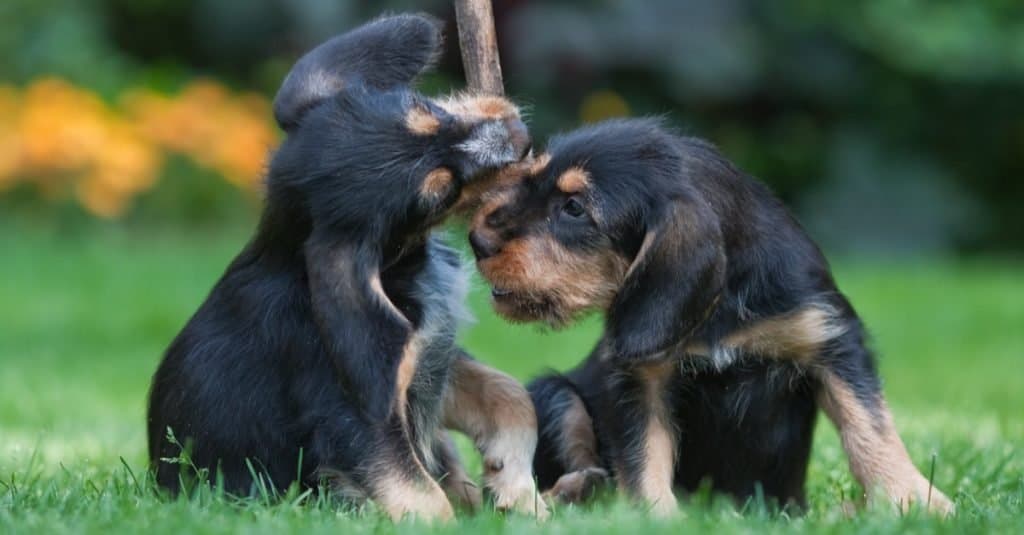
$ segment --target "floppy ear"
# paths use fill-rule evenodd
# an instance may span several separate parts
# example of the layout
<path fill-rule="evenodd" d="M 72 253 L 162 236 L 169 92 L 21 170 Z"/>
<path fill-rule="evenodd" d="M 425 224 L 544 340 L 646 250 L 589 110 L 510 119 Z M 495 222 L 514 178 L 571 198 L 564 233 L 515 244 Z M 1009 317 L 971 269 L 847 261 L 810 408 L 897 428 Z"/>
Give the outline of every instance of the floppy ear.
<path fill-rule="evenodd" d="M 442 51 L 442 21 L 423 14 L 407 14 L 381 18 L 328 40 L 300 58 L 285 79 L 274 100 L 274 116 L 281 128 L 287 131 L 299 124 L 303 114 L 320 101 L 337 93 L 349 84 L 357 83 L 380 89 L 411 84 L 417 75 L 433 64 Z"/>
<path fill-rule="evenodd" d="M 681 343 L 701 325 L 712 311 L 725 282 L 725 259 L 721 235 L 717 220 L 710 208 L 698 201 L 681 201 L 672 203 L 648 225 L 643 242 L 609 311 L 607 322 L 607 330 L 613 350 L 612 357 L 620 365 L 656 359 L 662 351 Z"/>
<path fill-rule="evenodd" d="M 314 317 L 326 350 L 344 384 L 349 388 L 364 414 L 374 421 L 384 421 L 391 413 L 396 393 L 398 367 L 412 330 L 411 324 L 384 294 L 379 277 L 380 254 L 365 244 L 329 237 L 327 233 L 315 231 L 306 242 L 304 252 Z"/>

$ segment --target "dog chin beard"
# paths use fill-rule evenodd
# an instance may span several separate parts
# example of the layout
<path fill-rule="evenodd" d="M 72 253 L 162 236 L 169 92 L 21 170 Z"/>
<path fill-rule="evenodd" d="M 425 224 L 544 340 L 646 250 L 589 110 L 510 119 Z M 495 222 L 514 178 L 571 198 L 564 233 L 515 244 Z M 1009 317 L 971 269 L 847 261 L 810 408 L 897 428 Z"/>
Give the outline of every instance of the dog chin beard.
<path fill-rule="evenodd" d="M 549 298 L 532 301 L 520 301 L 513 305 L 507 305 L 498 311 L 510 321 L 521 323 L 538 322 L 546 328 L 557 331 L 567 328 L 589 313 L 589 309 L 569 309 L 563 304 Z"/>

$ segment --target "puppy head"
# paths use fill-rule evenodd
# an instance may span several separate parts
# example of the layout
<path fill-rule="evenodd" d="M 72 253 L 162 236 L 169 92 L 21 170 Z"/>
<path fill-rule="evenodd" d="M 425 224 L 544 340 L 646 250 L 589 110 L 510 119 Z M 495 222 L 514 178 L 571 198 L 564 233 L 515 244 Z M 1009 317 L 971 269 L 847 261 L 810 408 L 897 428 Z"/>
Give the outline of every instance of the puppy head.
<path fill-rule="evenodd" d="M 436 101 L 402 87 L 380 91 L 361 86 L 353 86 L 336 94 L 308 111 L 291 131 L 274 158 L 272 171 L 295 178 L 289 182 L 309 192 L 309 202 L 357 200 L 371 204 L 396 221 L 404 221 L 404 214 L 441 216 L 442 212 L 433 209 L 448 206 L 465 185 L 479 180 L 523 158 L 530 149 L 530 138 L 515 106 L 502 98 L 467 96 Z"/>
<path fill-rule="evenodd" d="M 724 257 L 718 220 L 702 186 L 706 174 L 717 173 L 723 160 L 706 144 L 673 136 L 653 120 L 616 120 L 583 129 L 553 139 L 531 167 L 523 167 L 518 177 L 489 194 L 472 220 L 470 238 L 481 274 L 491 283 L 495 309 L 507 318 L 519 321 L 543 321 L 558 327 L 592 309 L 606 312 L 608 335 L 618 355 L 648 357 L 678 342 L 703 321 L 724 281 Z"/>
<path fill-rule="evenodd" d="M 275 117 L 288 136 L 275 155 L 270 172 L 270 198 L 304 206 L 314 224 L 331 228 L 334 233 L 343 231 L 401 246 L 402 237 L 416 234 L 440 220 L 459 195 L 463 185 L 521 159 L 530 149 L 530 139 L 516 107 L 503 98 L 466 95 L 434 100 L 421 95 L 410 88 L 416 77 L 429 66 L 441 50 L 440 24 L 434 19 L 417 15 L 401 15 L 377 20 L 326 42 L 302 57 L 284 81 L 274 103 Z"/>

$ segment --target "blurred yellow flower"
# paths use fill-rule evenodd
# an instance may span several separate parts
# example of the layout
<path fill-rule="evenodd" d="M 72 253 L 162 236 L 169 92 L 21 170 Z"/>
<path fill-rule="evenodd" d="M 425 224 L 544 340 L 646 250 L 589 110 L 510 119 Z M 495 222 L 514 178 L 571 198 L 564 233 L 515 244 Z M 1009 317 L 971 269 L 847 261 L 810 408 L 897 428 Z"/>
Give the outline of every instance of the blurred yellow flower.
<path fill-rule="evenodd" d="M 44 79 L 29 86 L 23 94 L 21 113 L 17 125 L 21 140 L 21 154 L 22 164 L 31 169 L 44 169 L 67 170 L 79 168 L 85 164 L 87 157 L 83 143 L 93 142 L 98 125 L 94 115 L 100 103 L 85 94 L 80 94 L 70 86 L 58 80 Z"/>
<path fill-rule="evenodd" d="M 8 86 L 0 86 L 0 192 L 13 184 L 19 166 L 20 142 L 15 124 L 16 113 L 20 105 L 20 100 L 17 90 Z"/>
<path fill-rule="evenodd" d="M 138 91 L 127 94 L 123 100 L 124 108 L 150 139 L 169 150 L 191 156 L 197 163 L 216 171 L 238 186 L 250 187 L 257 183 L 263 170 L 268 152 L 277 142 L 276 132 L 269 123 L 270 105 L 264 97 L 251 94 L 232 96 L 221 86 L 211 81 L 201 80 L 188 85 L 178 97 L 173 99 L 145 91 Z"/>
<path fill-rule="evenodd" d="M 188 85 L 177 95 L 163 95 L 143 88 L 125 92 L 113 108 L 91 92 L 55 78 L 43 78 L 20 90 L 0 85 L 0 190 L 20 181 L 34 185 L 45 197 L 59 197 L 70 190 L 86 210 L 97 216 L 111 218 L 121 215 L 136 195 L 152 187 L 159 177 L 165 154 L 171 152 L 184 155 L 204 167 L 212 169 L 237 186 L 249 189 L 259 182 L 268 152 L 277 143 L 277 132 L 270 123 L 270 104 L 264 97 L 253 94 L 234 95 L 221 85 L 209 80 L 198 80 Z"/>

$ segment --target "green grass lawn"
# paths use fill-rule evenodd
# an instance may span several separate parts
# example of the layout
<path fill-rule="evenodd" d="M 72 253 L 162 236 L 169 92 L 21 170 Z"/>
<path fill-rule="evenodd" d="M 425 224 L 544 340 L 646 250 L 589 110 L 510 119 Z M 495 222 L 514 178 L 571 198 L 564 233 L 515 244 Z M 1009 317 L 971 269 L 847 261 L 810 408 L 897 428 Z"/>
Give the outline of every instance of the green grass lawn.
<path fill-rule="evenodd" d="M 442 528 L 405 523 L 394 526 L 375 512 L 351 513 L 326 500 L 294 495 L 270 503 L 205 495 L 191 500 L 161 501 L 148 490 L 145 472 L 144 406 L 149 379 L 165 346 L 192 313 L 245 238 L 245 231 L 148 232 L 124 230 L 46 231 L 10 225 L 0 229 L 0 532 L 267 532 L 296 531 L 388 533 L 418 531 L 519 532 L 537 529 L 530 519 L 483 513 Z M 741 508 L 702 495 L 685 501 L 678 519 L 657 523 L 622 501 L 608 496 L 584 508 L 560 508 L 544 529 L 558 532 L 737 531 L 966 531 L 1023 532 L 1024 509 L 1024 262 L 989 261 L 837 262 L 837 278 L 874 333 L 887 394 L 912 457 L 927 475 L 934 454 L 936 484 L 958 503 L 958 515 L 944 522 L 916 512 L 902 516 L 883 505 L 848 515 L 841 504 L 857 494 L 835 434 L 826 420 L 820 421 L 808 479 L 810 511 L 800 518 L 772 515 L 753 505 Z M 557 333 L 507 325 L 491 314 L 479 282 L 471 298 L 479 320 L 463 332 L 466 346 L 480 358 L 525 380 L 547 368 L 565 369 L 585 356 L 600 327 L 597 321 Z M 474 471 L 480 466 L 464 440 L 461 445 Z"/>

